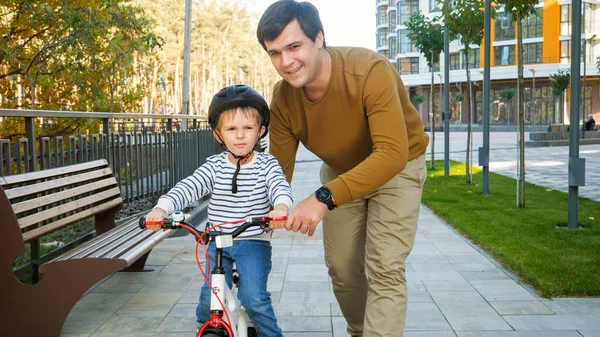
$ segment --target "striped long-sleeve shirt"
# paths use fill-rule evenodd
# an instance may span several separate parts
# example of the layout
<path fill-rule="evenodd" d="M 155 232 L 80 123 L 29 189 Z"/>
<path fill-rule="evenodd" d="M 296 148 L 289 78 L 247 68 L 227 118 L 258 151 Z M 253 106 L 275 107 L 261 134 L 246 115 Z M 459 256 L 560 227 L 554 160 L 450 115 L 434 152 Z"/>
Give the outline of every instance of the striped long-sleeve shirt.
<path fill-rule="evenodd" d="M 265 152 L 255 152 L 250 162 L 242 165 L 237 177 L 238 193 L 232 193 L 232 179 L 237 165 L 228 160 L 227 152 L 211 156 L 190 176 L 180 181 L 166 194 L 160 197 L 156 206 L 164 210 L 169 214 L 182 209 L 206 195 L 211 194 L 208 209 L 208 218 L 211 223 L 216 224 L 228 221 L 268 215 L 271 205 L 284 204 L 291 210 L 293 204 L 291 187 L 285 178 L 276 158 Z M 263 230 L 257 227 L 251 227 L 238 237 L 268 239 Z M 238 225 L 233 224 L 220 227 L 225 233 L 232 232 Z"/>

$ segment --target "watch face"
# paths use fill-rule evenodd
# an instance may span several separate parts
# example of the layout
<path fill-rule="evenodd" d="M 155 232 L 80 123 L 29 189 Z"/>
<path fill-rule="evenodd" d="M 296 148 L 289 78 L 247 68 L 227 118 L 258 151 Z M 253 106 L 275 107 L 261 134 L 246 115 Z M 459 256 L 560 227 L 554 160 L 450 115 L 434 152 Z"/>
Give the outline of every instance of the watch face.
<path fill-rule="evenodd" d="M 316 192 L 316 196 L 319 201 L 323 201 L 327 200 L 330 196 L 330 192 L 327 188 L 323 187 L 320 187 Z"/>

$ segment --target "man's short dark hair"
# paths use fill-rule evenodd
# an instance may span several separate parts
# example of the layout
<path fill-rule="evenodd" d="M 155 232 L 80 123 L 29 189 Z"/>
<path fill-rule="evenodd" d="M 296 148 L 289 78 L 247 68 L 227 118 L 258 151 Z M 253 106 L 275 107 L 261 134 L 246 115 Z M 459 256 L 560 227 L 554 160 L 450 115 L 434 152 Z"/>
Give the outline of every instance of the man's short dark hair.
<path fill-rule="evenodd" d="M 267 50 L 265 42 L 274 41 L 291 21 L 297 19 L 304 34 L 314 42 L 319 32 L 322 32 L 324 38 L 324 32 L 322 23 L 318 11 L 314 5 L 308 2 L 298 2 L 294 0 L 279 0 L 270 5 L 263 14 L 258 24 L 257 31 L 257 39 L 265 50 Z M 324 39 L 323 41 L 323 46 L 326 47 Z"/>

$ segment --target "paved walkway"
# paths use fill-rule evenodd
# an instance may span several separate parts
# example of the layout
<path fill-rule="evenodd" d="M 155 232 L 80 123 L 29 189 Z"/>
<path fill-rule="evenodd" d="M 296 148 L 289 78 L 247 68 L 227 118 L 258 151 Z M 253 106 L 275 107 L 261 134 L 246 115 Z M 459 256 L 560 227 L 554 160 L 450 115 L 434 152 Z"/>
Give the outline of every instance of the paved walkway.
<path fill-rule="evenodd" d="M 537 296 L 494 261 L 455 232 L 427 209 L 422 207 L 415 247 L 408 260 L 407 275 L 409 286 L 409 300 L 406 337 L 600 337 L 600 299 L 545 299 Z M 195 265 L 193 240 L 189 237 L 169 238 L 154 249 L 148 261 L 155 271 L 146 273 L 116 273 L 80 300 L 69 316 L 61 336 L 175 337 L 194 336 L 195 323 L 194 312 L 202 279 Z M 274 256 L 269 285 L 279 322 L 287 337 L 346 337 L 345 324 L 334 298 L 323 261 L 322 237 L 320 227 L 313 237 L 278 230 L 273 238 Z M 568 159 L 568 148 L 535 148 L 527 151 L 529 181 L 561 190 L 567 179 L 565 166 Z M 321 164 L 304 149 L 299 155 L 293 185 L 295 200 L 301 200 L 318 188 L 318 170 Z M 494 133 L 491 156 L 492 170 L 514 176 L 516 152 L 511 144 L 515 133 Z M 587 155 L 588 185 L 579 190 L 583 194 L 595 189 L 590 195 L 598 200 L 597 190 L 600 185 L 600 145 L 587 145 L 581 148 L 582 157 Z M 452 136 L 451 159 L 461 160 L 464 154 L 460 133 Z M 436 158 L 443 159 L 442 136 L 436 142 Z"/>

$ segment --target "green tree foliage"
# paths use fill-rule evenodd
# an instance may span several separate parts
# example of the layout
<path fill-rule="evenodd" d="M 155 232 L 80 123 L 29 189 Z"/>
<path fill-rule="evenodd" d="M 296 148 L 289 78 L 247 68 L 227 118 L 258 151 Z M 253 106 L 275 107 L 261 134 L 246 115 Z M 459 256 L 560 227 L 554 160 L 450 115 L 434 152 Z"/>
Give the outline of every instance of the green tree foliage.
<path fill-rule="evenodd" d="M 437 118 L 433 105 L 433 97 L 434 75 L 433 67 L 439 63 L 440 58 L 440 54 L 443 50 L 444 46 L 444 35 L 443 28 L 439 23 L 440 17 L 435 17 L 431 20 L 419 12 L 412 15 L 406 23 L 407 28 L 409 32 L 409 38 L 418 50 L 423 53 L 431 70 L 431 83 L 429 95 L 429 107 L 431 119 L 431 140 L 432 144 L 431 149 L 431 169 L 435 169 L 435 153 L 434 149 L 435 141 L 435 122 Z M 441 103 L 442 97 L 439 98 Z"/>
<path fill-rule="evenodd" d="M 454 0 L 450 1 L 446 0 L 442 8 L 442 12 L 445 24 L 447 25 L 452 36 L 458 36 L 459 41 L 463 46 L 463 52 L 467 60 L 472 45 L 480 45 L 482 41 L 484 32 L 484 0 Z M 468 109 L 467 141 L 466 162 L 466 184 L 472 184 L 471 150 L 470 152 L 472 133 L 472 113 L 473 109 L 471 100 L 472 94 L 472 86 L 470 76 L 469 62 L 467 62 L 465 67 L 468 89 L 465 96 L 465 103 Z"/>
<path fill-rule="evenodd" d="M 142 0 L 5 0 L 0 5 L 0 108 L 31 108 L 49 110 L 63 110 L 178 114 L 181 108 L 185 11 L 184 1 L 159 0 L 148 1 Z M 234 83 L 245 83 L 253 86 L 270 100 L 271 91 L 279 76 L 270 64 L 268 56 L 256 41 L 255 31 L 260 13 L 251 12 L 250 3 L 231 0 L 194 0 L 192 17 L 191 92 L 190 113 L 198 115 L 205 114 L 213 94 L 221 88 Z M 89 126 L 80 121 L 57 119 L 46 125 L 39 135 L 52 135 L 97 129 L 97 121 L 88 121 Z M 22 123 L 5 120 L 6 127 L 0 126 L 0 138 L 24 137 L 24 128 Z"/>
<path fill-rule="evenodd" d="M 440 60 L 440 53 L 443 51 L 444 37 L 443 27 L 440 23 L 440 17 L 435 17 L 431 19 L 427 18 L 420 12 L 415 12 L 406 23 L 406 26 L 409 32 L 409 37 L 414 45 L 424 56 L 430 68 L 431 68 L 438 64 Z"/>
<path fill-rule="evenodd" d="M 133 68 L 137 59 L 151 54 L 161 43 L 152 31 L 152 23 L 143 16 L 143 11 L 126 0 L 80 0 L 76 1 L 54 0 L 35 1 L 23 0 L 7 0 L 0 5 L 0 107 L 11 108 L 19 107 L 52 110 L 109 111 L 138 110 L 143 92 L 136 80 Z M 56 121 L 42 134 L 51 136 L 63 131 L 69 133 L 90 127 L 85 121 L 61 119 Z M 2 128 L 2 137 L 22 137 L 23 127 Z"/>
<path fill-rule="evenodd" d="M 570 73 L 569 69 L 565 68 L 563 69 L 559 69 L 558 72 L 549 76 L 551 81 L 553 95 L 560 96 L 568 87 L 570 83 Z"/>

